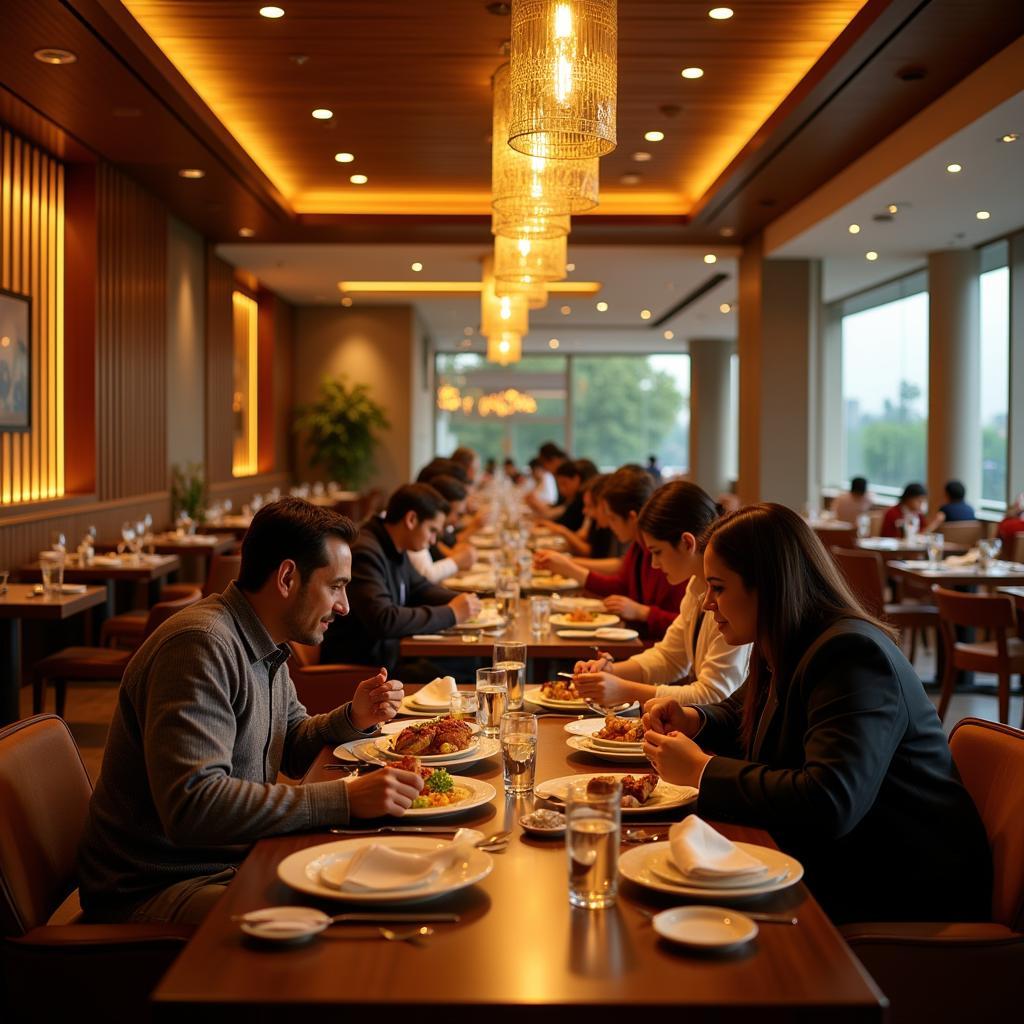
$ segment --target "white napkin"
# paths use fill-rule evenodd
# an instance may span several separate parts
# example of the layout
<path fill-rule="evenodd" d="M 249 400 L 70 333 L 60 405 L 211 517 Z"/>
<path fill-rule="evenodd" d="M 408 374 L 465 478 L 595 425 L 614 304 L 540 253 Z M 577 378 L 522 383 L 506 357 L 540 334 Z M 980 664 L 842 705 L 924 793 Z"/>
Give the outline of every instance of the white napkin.
<path fill-rule="evenodd" d="M 451 697 L 458 691 L 455 679 L 450 676 L 436 678 L 431 682 L 413 694 L 411 699 L 418 705 L 423 707 L 447 709 L 450 705 Z"/>
<path fill-rule="evenodd" d="M 979 561 L 979 552 L 977 548 L 973 548 L 962 555 L 955 555 L 947 556 L 943 561 L 943 565 L 954 567 L 966 567 Z"/>
<path fill-rule="evenodd" d="M 670 827 L 669 834 L 671 860 L 680 871 L 691 878 L 710 881 L 737 877 L 752 878 L 766 874 L 768 869 L 763 862 L 741 850 L 695 814 Z"/>
<path fill-rule="evenodd" d="M 473 849 L 472 841 L 453 841 L 430 853 L 417 853 L 392 848 L 382 843 L 374 843 L 359 850 L 350 859 L 328 861 L 321 869 L 319 878 L 323 885 L 345 891 L 386 891 L 424 886 L 435 880 L 449 867 L 467 856 Z"/>

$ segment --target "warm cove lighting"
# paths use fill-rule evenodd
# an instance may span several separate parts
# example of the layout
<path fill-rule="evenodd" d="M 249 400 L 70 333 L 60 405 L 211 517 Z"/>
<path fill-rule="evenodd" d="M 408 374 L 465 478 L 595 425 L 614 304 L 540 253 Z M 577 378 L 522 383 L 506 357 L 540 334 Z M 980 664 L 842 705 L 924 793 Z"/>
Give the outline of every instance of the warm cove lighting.
<path fill-rule="evenodd" d="M 480 281 L 422 281 L 415 280 L 397 281 L 338 281 L 339 290 L 347 294 L 379 294 L 426 293 L 459 295 L 457 294 L 479 294 L 482 286 Z M 562 281 L 549 284 L 548 290 L 553 293 L 590 295 L 598 293 L 602 287 L 602 283 L 594 281 Z"/>

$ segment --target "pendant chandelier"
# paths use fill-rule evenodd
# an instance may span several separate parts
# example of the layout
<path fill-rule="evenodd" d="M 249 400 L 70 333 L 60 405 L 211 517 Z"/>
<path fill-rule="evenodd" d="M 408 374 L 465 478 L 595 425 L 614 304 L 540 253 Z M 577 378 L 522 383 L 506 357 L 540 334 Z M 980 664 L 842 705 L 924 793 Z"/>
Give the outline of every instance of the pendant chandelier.
<path fill-rule="evenodd" d="M 484 262 L 481 293 L 481 333 L 491 340 L 504 333 L 525 334 L 528 330 L 528 312 L 526 295 L 521 293 L 498 296 L 495 289 L 495 278 L 493 272 L 493 261 L 489 256 Z"/>
<path fill-rule="evenodd" d="M 559 281 L 567 275 L 567 239 L 563 237 L 554 239 L 534 239 L 524 238 L 514 239 L 500 235 L 495 237 L 494 277 L 504 280 L 526 283 L 537 281 Z"/>
<path fill-rule="evenodd" d="M 533 310 L 545 307 L 548 301 L 547 282 L 541 280 L 533 281 L 513 281 L 495 278 L 495 292 L 499 298 L 506 295 L 520 294 L 525 296 L 528 309 Z"/>
<path fill-rule="evenodd" d="M 521 335 L 515 332 L 507 331 L 488 338 L 487 357 L 488 361 L 498 363 L 503 366 L 520 361 L 522 352 Z"/>
<path fill-rule="evenodd" d="M 549 217 L 587 212 L 597 206 L 599 199 L 599 162 L 597 156 L 584 160 L 554 160 L 539 156 L 527 156 L 508 145 L 509 127 L 509 64 L 504 64 L 496 70 L 493 80 L 492 166 L 492 207 L 503 218 Z"/>
<path fill-rule="evenodd" d="M 551 239 L 568 236 L 571 225 L 570 215 L 547 216 L 534 214 L 522 215 L 507 215 L 492 211 L 492 234 L 513 238 L 527 237 L 542 239 Z"/>
<path fill-rule="evenodd" d="M 609 154 L 616 146 L 617 10 L 617 0 L 514 0 L 512 7 L 509 146 L 523 154 L 557 160 L 584 160 Z"/>

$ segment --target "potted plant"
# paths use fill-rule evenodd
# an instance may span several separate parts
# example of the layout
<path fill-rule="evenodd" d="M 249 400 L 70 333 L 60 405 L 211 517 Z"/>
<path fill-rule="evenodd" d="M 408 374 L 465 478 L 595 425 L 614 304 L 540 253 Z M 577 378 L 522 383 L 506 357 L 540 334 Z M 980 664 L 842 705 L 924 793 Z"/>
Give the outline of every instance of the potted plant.
<path fill-rule="evenodd" d="M 311 462 L 324 468 L 329 478 L 355 490 L 364 482 L 371 468 L 373 452 L 378 442 L 377 431 L 390 427 L 384 408 L 373 400 L 368 386 L 361 383 L 349 384 L 343 375 L 338 379 L 326 378 L 321 383 L 320 396 L 317 401 L 298 407 L 295 413 L 295 430 L 307 432 L 306 443 L 312 449 Z"/>
<path fill-rule="evenodd" d="M 176 464 L 171 467 L 172 476 L 171 490 L 172 518 L 176 518 L 183 512 L 194 522 L 200 522 L 204 516 L 207 502 L 206 483 L 202 464 L 190 463 L 183 467 Z"/>

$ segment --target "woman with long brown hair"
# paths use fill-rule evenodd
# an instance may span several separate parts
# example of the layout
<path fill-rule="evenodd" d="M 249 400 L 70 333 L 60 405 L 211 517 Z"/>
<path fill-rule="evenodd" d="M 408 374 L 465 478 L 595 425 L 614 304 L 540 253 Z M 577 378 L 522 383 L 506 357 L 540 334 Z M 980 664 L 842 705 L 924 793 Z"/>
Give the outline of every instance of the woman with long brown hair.
<path fill-rule="evenodd" d="M 730 644 L 754 643 L 749 676 L 739 691 L 718 704 L 683 707 L 675 700 L 655 699 L 645 707 L 646 753 L 666 780 L 699 787 L 698 812 L 709 819 L 736 822 L 768 829 L 781 847 L 803 861 L 812 891 L 835 920 L 986 920 L 990 912 L 992 869 L 986 837 L 975 807 L 958 778 L 939 719 L 920 682 L 886 626 L 870 617 L 860 606 L 814 533 L 795 512 L 777 504 L 747 507 L 710 525 L 702 539 L 707 590 L 705 606 Z"/>

